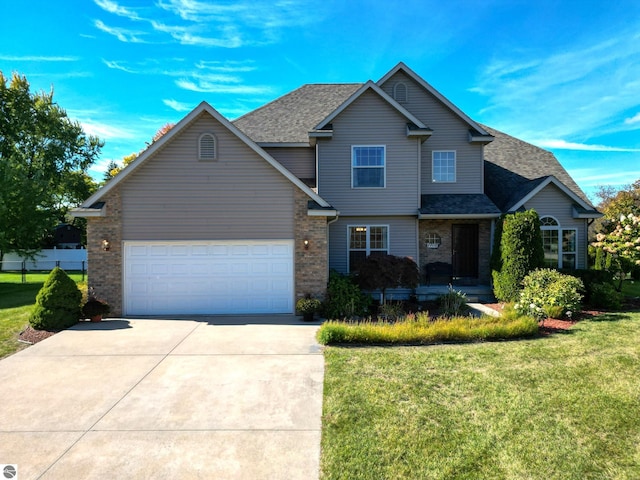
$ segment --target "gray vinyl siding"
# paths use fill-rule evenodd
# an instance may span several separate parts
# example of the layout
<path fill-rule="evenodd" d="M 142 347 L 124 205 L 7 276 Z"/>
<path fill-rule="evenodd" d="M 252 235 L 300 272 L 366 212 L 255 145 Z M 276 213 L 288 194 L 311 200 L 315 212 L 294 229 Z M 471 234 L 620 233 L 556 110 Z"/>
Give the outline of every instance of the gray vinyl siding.
<path fill-rule="evenodd" d="M 263 149 L 297 177 L 303 179 L 313 179 L 316 177 L 315 156 L 315 149 L 311 147 L 279 147 L 275 148 L 265 148 Z"/>
<path fill-rule="evenodd" d="M 122 184 L 123 224 L 123 240 L 198 240 L 277 239 L 293 238 L 293 185 L 261 157 L 209 115 L 204 113 L 128 177 Z M 198 161 L 198 137 L 205 132 L 213 132 L 217 141 L 217 161 Z"/>
<path fill-rule="evenodd" d="M 318 141 L 318 189 L 321 196 L 344 215 L 365 215 L 373 213 L 380 215 L 401 215 L 416 214 L 419 207 L 418 192 L 418 162 L 419 140 L 406 137 L 407 119 L 374 92 L 368 91 L 350 105 L 333 120 L 333 138 Z M 386 188 L 352 188 L 351 151 L 353 145 L 384 145 L 386 149 Z"/>
<path fill-rule="evenodd" d="M 469 143 L 468 134 L 470 126 L 432 95 L 402 72 L 398 72 L 381 87 L 392 97 L 395 83 L 402 82 L 407 86 L 408 101 L 401 104 L 409 111 L 429 127 L 433 129 L 433 134 L 422 146 L 422 166 L 421 170 L 422 194 L 462 194 L 483 193 L 483 145 Z M 456 151 L 456 183 L 432 183 L 432 152 L 439 150 Z"/>
<path fill-rule="evenodd" d="M 418 262 L 417 227 L 417 219 L 413 217 L 377 217 L 341 217 L 329 226 L 329 267 L 341 273 L 347 273 L 348 255 L 348 226 L 366 225 L 389 226 L 389 251 L 391 255 L 411 257 Z"/>
<path fill-rule="evenodd" d="M 525 209 L 534 209 L 540 217 L 548 216 L 552 216 L 559 222 L 562 229 L 577 229 L 577 268 L 586 268 L 587 244 L 587 229 L 588 227 L 586 219 L 579 219 L 573 218 L 573 202 L 567 195 L 554 185 L 548 185 L 528 202 L 524 206 Z"/>

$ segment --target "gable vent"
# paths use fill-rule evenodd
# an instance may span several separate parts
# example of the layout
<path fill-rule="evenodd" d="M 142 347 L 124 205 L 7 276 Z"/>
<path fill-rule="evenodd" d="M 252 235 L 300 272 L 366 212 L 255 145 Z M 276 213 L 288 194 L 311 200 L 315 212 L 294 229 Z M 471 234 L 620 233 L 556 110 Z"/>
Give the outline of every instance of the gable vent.
<path fill-rule="evenodd" d="M 199 160 L 216 160 L 216 140 L 213 134 L 205 133 L 200 136 L 199 143 Z"/>
<path fill-rule="evenodd" d="M 407 87 L 406 84 L 402 83 L 403 82 L 399 82 L 394 85 L 394 98 L 397 102 L 402 103 L 404 103 L 408 101 Z"/>

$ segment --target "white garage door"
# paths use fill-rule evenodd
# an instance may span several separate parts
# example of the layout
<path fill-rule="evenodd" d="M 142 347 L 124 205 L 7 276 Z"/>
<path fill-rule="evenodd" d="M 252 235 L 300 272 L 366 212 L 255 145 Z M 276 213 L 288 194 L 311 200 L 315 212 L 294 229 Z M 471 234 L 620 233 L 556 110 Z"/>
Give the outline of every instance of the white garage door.
<path fill-rule="evenodd" d="M 294 283 L 293 258 L 293 240 L 277 241 L 145 242 L 124 242 L 124 314 L 130 315 L 293 313 Z"/>

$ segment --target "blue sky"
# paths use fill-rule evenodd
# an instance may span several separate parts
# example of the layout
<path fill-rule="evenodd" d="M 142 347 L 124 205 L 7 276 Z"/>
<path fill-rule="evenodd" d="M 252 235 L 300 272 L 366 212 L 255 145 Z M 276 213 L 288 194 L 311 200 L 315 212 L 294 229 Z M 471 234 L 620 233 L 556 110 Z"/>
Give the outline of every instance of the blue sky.
<path fill-rule="evenodd" d="M 0 22 L 0 69 L 7 77 L 13 71 L 26 75 L 34 90 L 48 90 L 53 86 L 57 102 L 88 131 L 106 141 L 101 158 L 91 172 L 100 179 L 107 162 L 141 150 L 162 125 L 178 121 L 204 99 L 231 120 L 306 83 L 376 81 L 401 60 L 474 119 L 552 151 L 590 197 L 598 185 L 624 186 L 640 178 L 640 1 L 630 0 L 603 3 L 589 0 L 459 1 L 265 0 L 218 1 L 192 0 L 33 0 L 4 2 Z"/>

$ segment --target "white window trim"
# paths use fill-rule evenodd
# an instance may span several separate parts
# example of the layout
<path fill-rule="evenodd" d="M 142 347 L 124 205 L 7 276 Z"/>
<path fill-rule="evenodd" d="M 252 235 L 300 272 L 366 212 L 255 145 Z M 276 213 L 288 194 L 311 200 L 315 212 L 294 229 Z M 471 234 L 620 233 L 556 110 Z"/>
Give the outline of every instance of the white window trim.
<path fill-rule="evenodd" d="M 572 228 L 563 228 L 562 225 L 557 218 L 551 215 L 544 215 L 539 219 L 548 218 L 553 219 L 557 225 L 541 225 L 541 230 L 550 231 L 556 231 L 558 240 L 558 259 L 557 268 L 563 268 L 563 254 L 571 254 L 575 256 L 575 268 L 578 269 L 578 247 L 579 243 L 578 239 L 579 233 L 578 228 L 570 227 Z M 575 231 L 575 250 L 571 252 L 563 252 L 563 231 Z"/>
<path fill-rule="evenodd" d="M 211 132 L 203 132 L 198 138 L 198 161 L 218 161 L 218 152 L 217 154 L 218 146 L 218 141 L 216 136 Z M 213 138 L 214 146 L 214 158 L 203 158 L 201 149 L 202 147 L 202 139 L 206 136 L 210 136 Z"/>
<path fill-rule="evenodd" d="M 350 241 L 351 239 L 350 234 L 352 228 L 363 227 L 367 228 L 366 245 L 366 256 L 369 256 L 371 252 L 370 241 L 370 234 L 371 228 L 380 227 L 386 228 L 386 243 L 387 247 L 386 250 L 387 254 L 390 254 L 390 226 L 387 224 L 359 224 L 351 224 L 347 225 L 346 256 L 347 272 L 351 272 L 350 259 L 350 253 L 352 250 L 350 247 Z M 380 251 L 379 249 L 375 249 L 375 251 Z"/>
<path fill-rule="evenodd" d="M 359 190 L 364 189 L 379 189 L 386 188 L 386 170 L 387 162 L 386 145 L 374 145 L 360 144 L 358 145 L 351 145 L 351 188 Z M 384 163 L 382 167 L 375 167 L 371 166 L 363 167 L 358 167 L 354 166 L 354 152 L 356 148 L 362 148 L 360 147 L 382 148 L 384 157 Z M 354 168 L 383 168 L 383 185 L 380 187 L 358 187 L 354 186 Z"/>
<path fill-rule="evenodd" d="M 431 167 L 432 179 L 432 183 L 444 184 L 451 183 L 457 183 L 457 150 L 432 150 L 432 162 Z M 451 181 L 447 181 L 437 180 L 435 177 L 435 170 L 434 166 L 435 160 L 435 153 L 450 153 L 451 151 L 454 155 L 454 179 Z"/>

